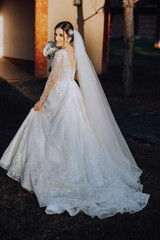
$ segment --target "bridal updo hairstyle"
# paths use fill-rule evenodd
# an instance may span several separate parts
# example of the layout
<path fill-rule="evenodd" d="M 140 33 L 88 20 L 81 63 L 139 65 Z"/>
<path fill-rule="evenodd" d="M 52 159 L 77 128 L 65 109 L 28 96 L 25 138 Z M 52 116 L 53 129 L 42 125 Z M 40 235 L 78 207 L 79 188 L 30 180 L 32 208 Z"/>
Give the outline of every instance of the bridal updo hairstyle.
<path fill-rule="evenodd" d="M 71 37 L 71 39 L 70 44 L 74 39 L 74 34 L 72 35 L 71 36 L 69 32 L 72 31 L 70 30 L 74 31 L 73 25 L 69 22 L 67 21 L 63 21 L 59 23 L 55 26 L 54 30 L 56 31 L 57 28 L 61 28 L 62 30 L 66 32 L 67 35 Z"/>

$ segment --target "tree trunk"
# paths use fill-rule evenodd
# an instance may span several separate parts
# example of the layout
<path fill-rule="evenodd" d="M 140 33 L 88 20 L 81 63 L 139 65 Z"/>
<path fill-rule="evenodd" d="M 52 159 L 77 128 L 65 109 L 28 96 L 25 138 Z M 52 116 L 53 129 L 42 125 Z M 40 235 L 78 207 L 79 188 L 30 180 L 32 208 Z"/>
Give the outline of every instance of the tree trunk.
<path fill-rule="evenodd" d="M 84 25 L 83 10 L 83 5 L 82 4 L 78 6 L 77 7 L 77 18 L 78 30 L 81 34 L 83 39 L 84 39 Z"/>
<path fill-rule="evenodd" d="M 156 21 L 156 25 L 155 40 L 154 47 L 158 49 L 160 49 L 160 4 L 157 4 L 157 8 Z"/>
<path fill-rule="evenodd" d="M 124 97 L 126 98 L 130 96 L 132 92 L 133 78 L 133 59 L 134 41 L 134 2 L 133 0 L 129 0 L 127 1 L 123 1 L 124 3 L 123 8 L 124 6 L 124 37 L 123 56 L 123 73 L 122 78 L 124 90 Z"/>
<path fill-rule="evenodd" d="M 104 33 L 103 44 L 103 48 L 102 65 L 102 72 L 105 73 L 107 72 L 107 68 L 109 56 L 109 43 L 110 27 L 110 6 L 111 0 L 105 0 L 104 13 Z"/>

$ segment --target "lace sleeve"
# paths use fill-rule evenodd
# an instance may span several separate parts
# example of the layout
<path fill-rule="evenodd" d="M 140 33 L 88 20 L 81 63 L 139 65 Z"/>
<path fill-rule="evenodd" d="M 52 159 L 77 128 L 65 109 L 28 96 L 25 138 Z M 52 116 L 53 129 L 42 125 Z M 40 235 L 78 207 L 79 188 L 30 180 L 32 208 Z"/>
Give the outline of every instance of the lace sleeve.
<path fill-rule="evenodd" d="M 64 55 L 63 57 L 63 51 L 59 50 L 55 53 L 55 55 L 53 61 L 52 68 L 51 72 L 46 82 L 44 90 L 40 98 L 41 100 L 45 101 L 52 89 L 56 82 L 58 75 L 59 72 L 62 64 L 63 59 Z"/>

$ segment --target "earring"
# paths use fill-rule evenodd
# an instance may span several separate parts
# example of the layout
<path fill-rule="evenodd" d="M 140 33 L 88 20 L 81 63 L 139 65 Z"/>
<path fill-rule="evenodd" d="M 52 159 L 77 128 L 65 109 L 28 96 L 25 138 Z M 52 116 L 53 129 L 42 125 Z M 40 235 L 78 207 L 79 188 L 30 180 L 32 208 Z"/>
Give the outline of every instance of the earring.
<path fill-rule="evenodd" d="M 67 40 L 68 43 L 70 43 L 70 40 Z"/>

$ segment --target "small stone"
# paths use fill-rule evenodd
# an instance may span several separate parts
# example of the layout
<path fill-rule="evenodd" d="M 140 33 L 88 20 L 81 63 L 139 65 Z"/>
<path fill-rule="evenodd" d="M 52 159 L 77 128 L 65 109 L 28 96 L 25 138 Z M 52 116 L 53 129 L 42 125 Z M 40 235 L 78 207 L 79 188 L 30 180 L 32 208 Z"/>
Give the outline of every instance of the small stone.
<path fill-rule="evenodd" d="M 144 146 L 150 147 L 152 145 L 148 143 L 147 143 L 143 145 L 146 145 Z"/>
<path fill-rule="evenodd" d="M 133 113 L 131 113 L 131 116 L 134 117 L 139 116 L 141 114 L 137 112 Z"/>

